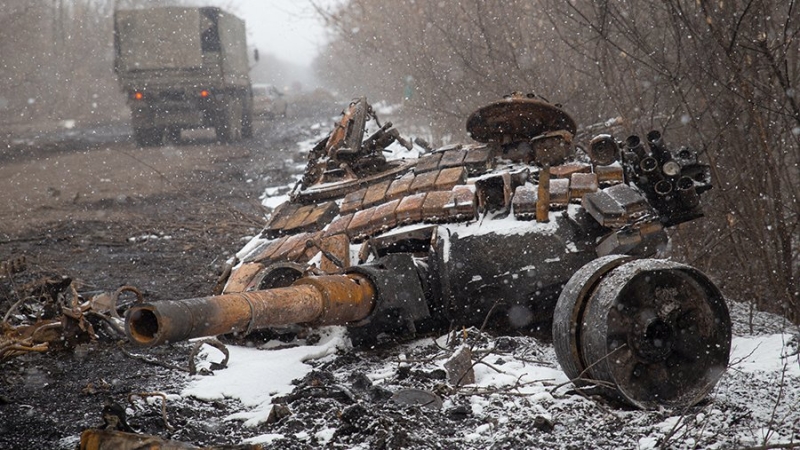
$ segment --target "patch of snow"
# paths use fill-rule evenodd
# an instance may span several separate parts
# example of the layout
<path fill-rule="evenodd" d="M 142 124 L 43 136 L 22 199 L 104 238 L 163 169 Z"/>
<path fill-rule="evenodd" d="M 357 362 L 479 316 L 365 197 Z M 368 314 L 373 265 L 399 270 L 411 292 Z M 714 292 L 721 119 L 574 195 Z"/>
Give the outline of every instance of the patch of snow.
<path fill-rule="evenodd" d="M 322 330 L 322 339 L 318 344 L 301 346 L 286 349 L 266 350 L 237 346 L 229 346 L 230 357 L 227 368 L 218 372 L 213 376 L 196 375 L 180 395 L 186 397 L 193 397 L 204 400 L 238 399 L 246 409 L 242 411 L 228 416 L 225 420 L 242 420 L 245 426 L 253 427 L 266 421 L 271 410 L 271 402 L 274 397 L 290 393 L 293 388 L 291 381 L 305 376 L 313 368 L 304 362 L 335 353 L 337 347 L 349 346 L 344 327 L 329 327 Z"/>
<path fill-rule="evenodd" d="M 765 372 L 780 372 L 785 370 L 787 375 L 800 377 L 800 360 L 797 354 L 787 357 L 789 353 L 787 343 L 794 337 L 788 333 L 755 337 L 734 337 L 732 342 L 731 359 L 731 365 L 736 370 L 748 373 Z"/>
<path fill-rule="evenodd" d="M 243 440 L 245 444 L 270 444 L 275 441 L 284 438 L 284 434 L 274 433 L 267 433 L 259 435 Z"/>
<path fill-rule="evenodd" d="M 262 205 L 268 208 L 273 209 L 288 201 L 290 196 L 287 194 L 282 195 L 268 196 L 262 200 Z"/>

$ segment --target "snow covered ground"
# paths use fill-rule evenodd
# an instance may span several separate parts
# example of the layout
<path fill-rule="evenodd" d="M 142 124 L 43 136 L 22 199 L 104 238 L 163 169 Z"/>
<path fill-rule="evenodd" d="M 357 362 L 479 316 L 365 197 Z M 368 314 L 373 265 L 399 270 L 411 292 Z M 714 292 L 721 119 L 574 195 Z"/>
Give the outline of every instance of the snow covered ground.
<path fill-rule="evenodd" d="M 601 398 L 587 398 L 576 393 L 558 366 L 552 346 L 526 337 L 493 337 L 469 329 L 466 338 L 460 333 L 416 340 L 391 348 L 368 350 L 352 349 L 344 329 L 336 326 L 321 330 L 318 343 L 306 346 L 301 339 L 295 347 L 275 349 L 275 341 L 261 348 L 230 347 L 229 369 L 216 371 L 213 376 L 196 375 L 180 395 L 213 400 L 238 399 L 242 410 L 225 418 L 231 425 L 252 429 L 247 442 L 282 448 L 292 445 L 339 448 L 372 448 L 380 443 L 369 434 L 382 429 L 390 436 L 405 435 L 401 445 L 417 448 L 740 448 L 800 442 L 800 366 L 797 337 L 782 331 L 780 318 L 758 313 L 762 321 L 773 320 L 773 325 L 757 336 L 736 336 L 733 340 L 730 368 L 707 400 L 685 411 L 639 411 L 611 404 Z M 458 388 L 445 384 L 443 364 L 461 344 L 470 345 L 474 356 L 476 383 Z M 443 400 L 441 409 L 405 405 L 391 400 L 409 389 L 422 390 Z M 274 402 L 288 406 L 297 420 L 266 423 Z M 362 429 L 352 430 L 342 411 L 364 406 Z M 222 359 L 212 347 L 206 347 L 208 361 Z M 318 380 L 312 383 L 296 382 L 308 377 Z M 410 416 L 407 420 L 397 420 L 395 414 Z M 331 401 L 341 395 L 346 401 Z"/>

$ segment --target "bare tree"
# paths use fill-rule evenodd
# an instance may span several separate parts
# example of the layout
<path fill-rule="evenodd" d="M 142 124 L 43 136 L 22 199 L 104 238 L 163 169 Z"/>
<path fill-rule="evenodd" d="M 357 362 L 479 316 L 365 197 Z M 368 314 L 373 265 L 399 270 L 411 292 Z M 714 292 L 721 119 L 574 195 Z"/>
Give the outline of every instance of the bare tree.
<path fill-rule="evenodd" d="M 564 105 L 582 125 L 621 115 L 628 133 L 643 133 L 656 128 L 674 142 L 692 142 L 713 166 L 716 187 L 706 198 L 708 220 L 684 224 L 674 232 L 682 235 L 675 255 L 699 265 L 715 276 L 729 297 L 754 300 L 761 308 L 782 312 L 796 322 L 800 320 L 799 251 L 800 241 L 800 99 L 800 18 L 796 0 L 645 0 L 641 1 L 575 0 L 564 2 L 553 0 L 420 0 L 396 3 L 387 0 L 351 0 L 338 10 L 323 13 L 335 39 L 317 65 L 322 77 L 328 76 L 341 91 L 399 101 L 410 75 L 416 92 L 404 105 L 440 128 L 440 137 L 462 128 L 464 118 L 475 107 L 514 90 L 533 91 Z"/>
<path fill-rule="evenodd" d="M 731 296 L 738 299 L 753 298 L 760 307 L 782 312 L 796 322 L 800 319 L 800 296 L 798 282 L 798 257 L 800 214 L 800 112 L 797 89 L 800 82 L 800 19 L 796 1 L 747 0 L 725 2 L 671 0 L 646 2 L 571 2 L 567 9 L 552 13 L 572 30 L 588 30 L 594 38 L 584 42 L 568 38 L 576 49 L 596 55 L 598 72 L 606 90 L 612 94 L 617 109 L 628 118 L 647 110 L 655 112 L 643 126 L 670 130 L 666 135 L 697 142 L 714 168 L 717 187 L 707 204 L 710 221 L 689 225 L 678 231 L 687 245 L 680 249 L 684 257 L 700 263 L 716 275 Z"/>
<path fill-rule="evenodd" d="M 554 101 L 572 105 L 579 120 L 591 121 L 604 112 L 587 107 L 586 84 L 598 86 L 594 77 L 581 75 L 592 69 L 582 56 L 568 55 L 568 48 L 544 17 L 538 14 L 534 3 L 521 0 L 418 0 L 414 2 L 394 2 L 386 0 L 352 0 L 334 13 L 322 12 L 336 38 L 318 64 L 321 77 L 329 76 L 340 91 L 355 91 L 397 102 L 409 93 L 409 82 L 414 92 L 405 105 L 417 115 L 422 115 L 438 126 L 442 135 L 458 130 L 463 133 L 464 118 L 477 106 L 517 90 L 542 94 Z M 596 111 L 594 118 L 588 111 Z"/>

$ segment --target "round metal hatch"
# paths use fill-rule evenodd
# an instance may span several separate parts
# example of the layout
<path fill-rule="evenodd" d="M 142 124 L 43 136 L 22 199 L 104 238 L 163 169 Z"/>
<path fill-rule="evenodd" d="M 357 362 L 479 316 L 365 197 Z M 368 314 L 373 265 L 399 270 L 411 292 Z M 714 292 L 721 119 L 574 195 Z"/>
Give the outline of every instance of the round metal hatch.
<path fill-rule="evenodd" d="M 483 107 L 472 113 L 467 121 L 466 128 L 474 140 L 484 143 L 493 142 L 512 142 L 518 140 L 527 140 L 543 134 L 550 131 L 565 130 L 575 135 L 577 128 L 573 119 L 565 112 L 555 105 L 534 97 L 515 94 L 502 100 Z"/>

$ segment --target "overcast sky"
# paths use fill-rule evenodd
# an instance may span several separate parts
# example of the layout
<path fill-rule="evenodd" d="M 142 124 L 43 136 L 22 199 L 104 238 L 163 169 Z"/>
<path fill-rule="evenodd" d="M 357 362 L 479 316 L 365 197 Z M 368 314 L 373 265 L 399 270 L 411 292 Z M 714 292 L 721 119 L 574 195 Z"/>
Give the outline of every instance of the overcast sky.
<path fill-rule="evenodd" d="M 311 0 L 214 0 L 209 2 L 230 10 L 245 21 L 248 34 L 248 45 L 259 49 L 260 54 L 272 54 L 283 60 L 302 65 L 308 65 L 314 58 L 325 41 L 324 25 L 311 4 Z M 328 9 L 342 0 L 313 0 L 318 4 L 326 5 Z"/>

